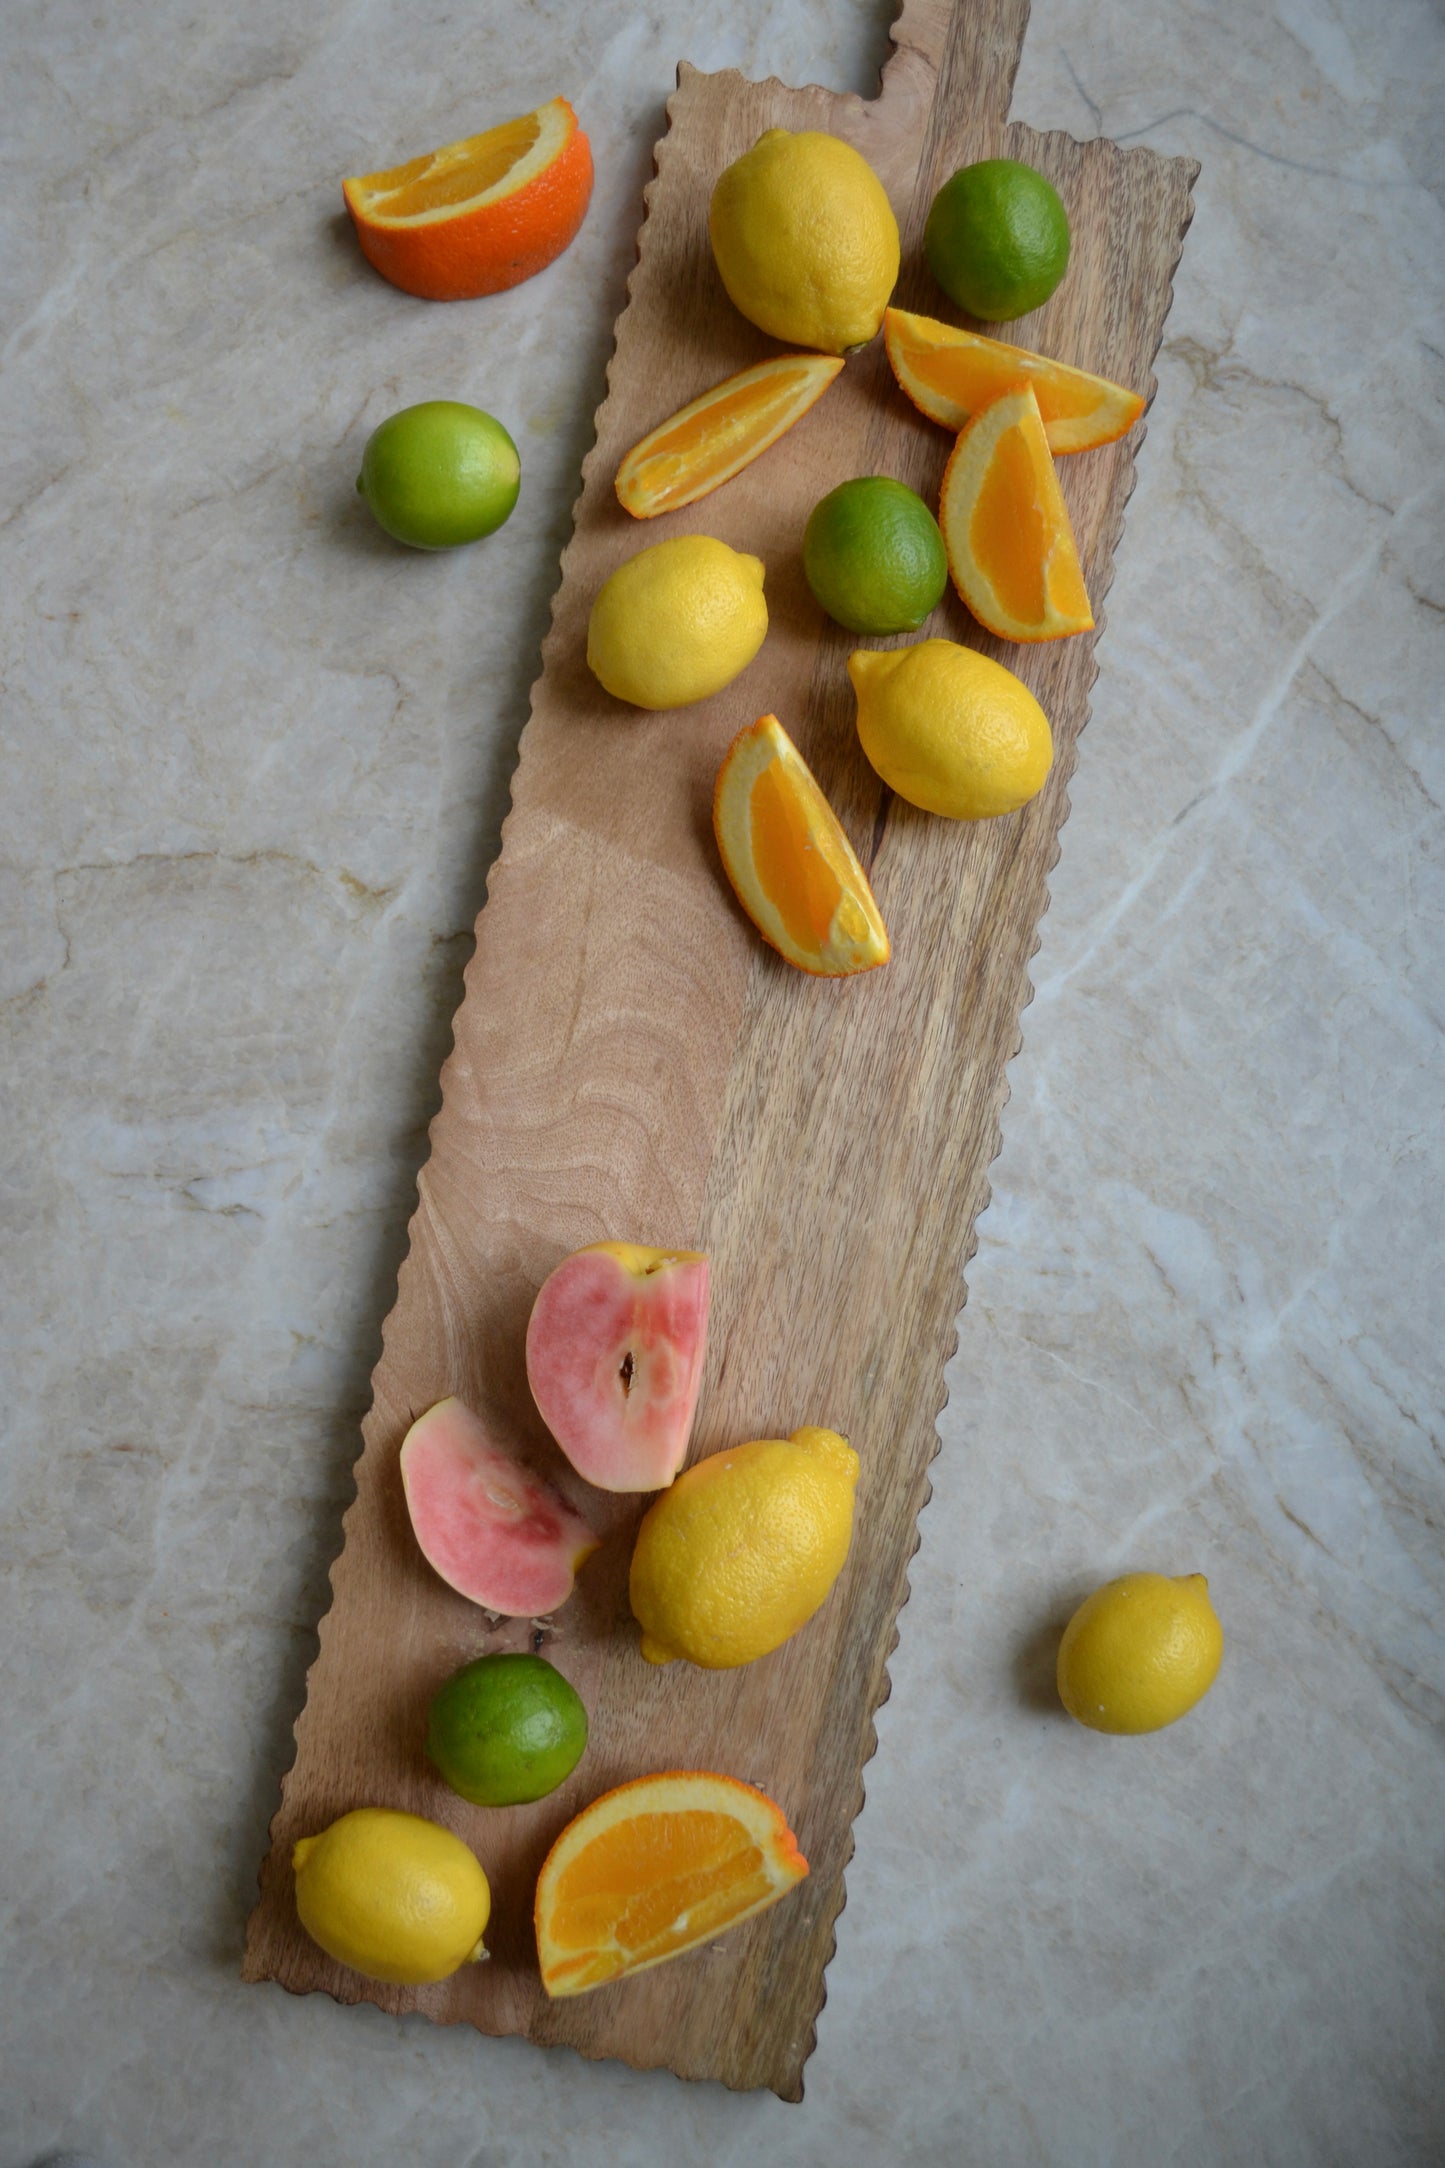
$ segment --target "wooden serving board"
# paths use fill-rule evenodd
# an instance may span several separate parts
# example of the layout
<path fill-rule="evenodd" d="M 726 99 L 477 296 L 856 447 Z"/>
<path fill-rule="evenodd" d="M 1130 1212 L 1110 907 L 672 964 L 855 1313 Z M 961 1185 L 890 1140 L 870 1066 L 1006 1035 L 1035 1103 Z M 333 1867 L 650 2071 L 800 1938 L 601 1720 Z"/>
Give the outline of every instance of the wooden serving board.
<path fill-rule="evenodd" d="M 680 69 L 616 348 L 471 967 L 358 1463 L 357 1486 L 247 1943 L 243 1977 L 309 1990 L 800 2099 L 896 1629 L 975 1235 L 1071 774 L 1095 669 L 1093 635 L 1031 649 L 991 641 L 950 594 L 928 629 L 999 655 L 1028 682 L 1052 719 L 1058 756 L 1046 790 L 1018 815 L 969 826 L 927 817 L 889 795 L 860 754 L 844 660 L 855 643 L 822 620 L 800 572 L 800 534 L 816 499 L 852 475 L 889 472 L 935 499 L 950 441 L 902 398 L 876 341 L 783 441 L 725 489 L 688 510 L 640 527 L 619 510 L 611 487 L 620 456 L 646 429 L 725 374 L 775 349 L 728 304 L 708 251 L 705 216 L 715 176 L 768 126 L 832 131 L 858 146 L 890 190 L 904 238 L 901 305 L 952 316 L 922 266 L 921 231 L 934 191 L 961 163 L 1006 153 L 1052 177 L 1073 224 L 1071 269 L 1054 299 L 1012 337 L 1148 391 L 1190 206 L 1192 163 L 1005 124 L 1027 0 L 906 1 L 876 100 Z M 523 1336 L 535 1289 L 562 1254 L 609 1235 L 712 1253 L 714 1312 L 693 1456 L 817 1422 L 848 1434 L 863 1460 L 853 1548 L 841 1582 L 814 1621 L 774 1655 L 732 1673 L 645 1665 L 626 1597 L 631 1534 L 648 1501 L 589 1492 L 546 1438 L 525 1384 Z M 554 1836 L 583 1803 L 630 1775 L 676 1767 L 715 1768 L 755 1782 L 783 1806 L 812 1868 L 798 1891 L 715 1946 L 586 1996 L 550 2005 L 539 1987 L 530 1916 L 535 1875 Z M 762 946 L 727 890 L 709 830 L 712 779 L 733 733 L 768 709 L 795 735 L 868 868 L 895 950 L 889 966 L 850 983 L 808 980 Z M 583 1506 L 608 1539 L 552 1626 L 490 1621 L 431 1574 L 411 1539 L 397 1449 L 415 1413 L 459 1393 Z M 365 1803 L 399 1805 L 447 1823 L 478 1851 L 493 1882 L 492 1962 L 420 1991 L 369 1984 L 328 1959 L 298 1927 L 289 1862 L 294 1839 Z M 603 695 L 583 660 L 589 604 L 607 572 L 642 545 L 692 529 L 763 556 L 772 629 L 758 658 L 722 695 L 685 712 L 645 715 Z M 462 1660 L 539 1641 L 581 1692 L 591 1717 L 590 1749 L 567 1786 L 538 1805 L 501 1812 L 470 1808 L 437 1780 L 421 1754 L 428 1697 Z M 1109 581 L 1142 428 L 1120 443 L 1059 462 L 1096 615 Z"/>

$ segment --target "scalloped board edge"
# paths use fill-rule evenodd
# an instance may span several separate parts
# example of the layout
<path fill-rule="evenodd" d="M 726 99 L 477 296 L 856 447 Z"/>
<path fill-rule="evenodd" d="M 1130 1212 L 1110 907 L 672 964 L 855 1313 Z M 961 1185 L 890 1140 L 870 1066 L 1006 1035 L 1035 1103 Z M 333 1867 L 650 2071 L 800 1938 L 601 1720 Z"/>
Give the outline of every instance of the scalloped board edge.
<path fill-rule="evenodd" d="M 931 194 L 959 163 L 1002 152 L 1047 171 L 1071 210 L 1071 272 L 1048 305 L 1010 335 L 1148 391 L 1189 213 L 1194 164 L 1005 123 L 1027 12 L 1024 0 L 907 0 L 877 100 L 680 70 L 551 623 L 431 1138 L 319 1644 L 249 1928 L 242 1976 L 691 2076 L 801 2099 L 869 1758 L 935 1451 L 943 1388 L 1038 938 L 1141 430 L 1060 467 L 1099 628 L 1043 649 L 1011 650 L 981 634 L 950 595 L 928 629 L 999 655 L 1029 683 L 1054 722 L 1057 761 L 1044 793 L 1015 817 L 967 828 L 918 815 L 884 791 L 857 748 L 844 639 L 820 620 L 797 564 L 800 530 L 815 499 L 850 474 L 883 471 L 935 492 L 950 443 L 907 404 L 876 341 L 786 438 L 724 490 L 649 530 L 712 532 L 765 558 L 772 629 L 758 660 L 724 693 L 679 717 L 623 709 L 600 692 L 582 661 L 591 595 L 641 539 L 611 492 L 620 454 L 670 410 L 771 348 L 726 302 L 706 249 L 706 202 L 715 174 L 768 126 L 827 128 L 855 142 L 885 179 L 904 234 L 900 305 L 939 311 L 919 247 Z M 691 1456 L 816 1421 L 848 1433 L 863 1459 L 854 1550 L 831 1601 L 790 1644 L 738 1673 L 643 1665 L 625 1595 L 630 1538 L 646 1500 L 585 1495 L 605 1543 L 557 1622 L 492 1622 L 430 1575 L 409 1536 L 396 1453 L 413 1414 L 452 1391 L 480 1410 L 547 1476 L 585 1496 L 544 1435 L 527 1391 L 521 1350 L 532 1295 L 561 1254 L 607 1235 L 709 1250 L 715 1288 L 708 1363 Z M 707 1950 L 588 1996 L 548 2004 L 531 1947 L 531 1895 L 540 1863 L 562 1823 L 611 1783 L 660 1767 L 715 1767 L 778 1799 L 813 1870 L 788 1899 Z M 858 982 L 806 982 L 759 944 L 731 900 L 710 842 L 711 779 L 736 728 L 768 709 L 780 714 L 848 828 L 894 938 L 894 960 Z M 422 1990 L 363 1982 L 311 1945 L 296 1920 L 288 1856 L 295 1838 L 366 1802 L 431 1814 L 474 1844 L 494 1884 L 492 1961 Z M 458 1663 L 489 1648 L 533 1646 L 539 1635 L 589 1706 L 593 1743 L 568 1785 L 535 1806 L 487 1813 L 448 1794 L 420 1753 L 428 1697 Z"/>

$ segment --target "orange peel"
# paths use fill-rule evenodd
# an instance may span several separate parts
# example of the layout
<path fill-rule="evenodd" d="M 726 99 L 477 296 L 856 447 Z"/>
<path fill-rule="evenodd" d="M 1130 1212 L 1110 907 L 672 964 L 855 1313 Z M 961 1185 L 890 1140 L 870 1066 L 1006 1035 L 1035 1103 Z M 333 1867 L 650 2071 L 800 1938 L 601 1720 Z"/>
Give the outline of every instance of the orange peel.
<path fill-rule="evenodd" d="M 534 1918 L 543 1987 L 553 1999 L 574 1995 L 651 1967 L 706 1942 L 781 1899 L 809 1870 L 782 1812 L 765 1794 L 724 1774 L 672 1771 L 636 1779 L 600 1796 L 563 1829 L 543 1864 L 536 1890 Z"/>
<path fill-rule="evenodd" d="M 714 795 L 714 829 L 723 865 L 742 905 L 762 935 L 790 963 L 816 976 L 849 976 L 887 963 L 891 951 L 887 932 L 862 867 L 826 797 L 778 719 L 768 713 L 738 733 L 719 768 Z"/>
<path fill-rule="evenodd" d="M 1001 394 L 1027 382 L 1034 389 L 1050 450 L 1057 456 L 1095 447 L 1122 437 L 1144 411 L 1144 397 L 1110 381 L 1043 355 L 920 315 L 889 307 L 884 318 L 885 346 L 895 377 L 905 393 L 926 417 L 956 432 Z"/>
<path fill-rule="evenodd" d="M 939 516 L 951 577 L 966 606 L 986 628 L 1003 638 L 1021 642 L 1048 641 L 1091 629 L 1094 620 L 1068 515 L 1032 386 L 1022 385 L 992 402 L 961 432 L 943 477 Z"/>
<path fill-rule="evenodd" d="M 649 518 L 697 501 L 738 474 L 806 414 L 843 368 L 842 358 L 812 354 L 782 354 L 758 363 L 716 384 L 668 418 L 631 448 L 619 466 L 615 486 L 620 503 L 635 518 Z"/>
<path fill-rule="evenodd" d="M 402 290 L 428 300 L 457 300 L 504 290 L 541 271 L 567 247 L 579 229 L 589 203 L 594 174 L 590 146 L 567 99 L 559 97 L 529 113 L 390 169 L 345 179 L 342 192 L 364 255 L 383 276 Z"/>

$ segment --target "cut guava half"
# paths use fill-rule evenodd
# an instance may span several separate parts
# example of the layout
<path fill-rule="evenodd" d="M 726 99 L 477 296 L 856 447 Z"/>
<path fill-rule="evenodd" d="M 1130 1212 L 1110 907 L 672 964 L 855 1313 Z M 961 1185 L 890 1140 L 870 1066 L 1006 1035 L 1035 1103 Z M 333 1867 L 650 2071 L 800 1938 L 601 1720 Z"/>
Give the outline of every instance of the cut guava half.
<path fill-rule="evenodd" d="M 527 1375 L 538 1409 L 569 1462 L 592 1484 L 610 1492 L 646 1492 L 670 1485 L 685 1456 L 701 1384 L 709 1299 L 709 1261 L 703 1253 L 655 1249 L 624 1242 L 603 1242 L 575 1252 L 560 1263 L 543 1283 L 531 1313 L 526 1342 Z"/>
<path fill-rule="evenodd" d="M 400 1467 L 411 1524 L 424 1557 L 445 1582 L 469 1600 L 500 1615 L 529 1618 L 548 1615 L 572 1594 L 576 1572 L 602 1540 L 561 1494 L 494 1440 L 481 1419 L 460 1400 L 452 1396 L 436 1404 L 413 1423 L 401 1446 Z"/>

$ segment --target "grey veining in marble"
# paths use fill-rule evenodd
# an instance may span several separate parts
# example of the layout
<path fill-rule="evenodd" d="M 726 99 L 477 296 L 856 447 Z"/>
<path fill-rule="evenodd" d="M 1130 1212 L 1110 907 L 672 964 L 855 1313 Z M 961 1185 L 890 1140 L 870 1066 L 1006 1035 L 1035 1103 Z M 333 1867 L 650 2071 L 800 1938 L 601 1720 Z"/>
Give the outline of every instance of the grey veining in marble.
<path fill-rule="evenodd" d="M 64 2146 L 119 2168 L 895 2163 L 973 2168 L 1411 2168 L 1442 2157 L 1441 794 L 1443 33 L 1427 0 L 1037 0 L 1014 110 L 1036 124 L 1148 143 L 1204 161 L 803 2109 L 242 1986 L 241 1931 L 326 1587 L 369 1377 L 675 59 L 871 91 L 887 10 L 792 0 L 498 9 L 261 0 L 238 14 L 158 0 L 15 0 L 0 15 L 8 237 L 0 254 L 0 2168 Z M 574 97 L 599 171 L 586 226 L 564 258 L 494 302 L 430 309 L 366 269 L 339 218 L 338 178 L 469 131 L 558 92 Z M 1208 1573 L 1228 1641 L 1216 1689 L 1185 1723 L 1151 1741 L 1100 1740 L 1070 1725 L 1051 1696 L 1060 1621 L 1085 1588 L 1131 1565 Z M 397 549 L 353 491 L 361 445 L 394 407 L 428 395 L 474 399 L 508 424 L 524 461 L 518 512 L 502 535 L 449 559 Z"/>

